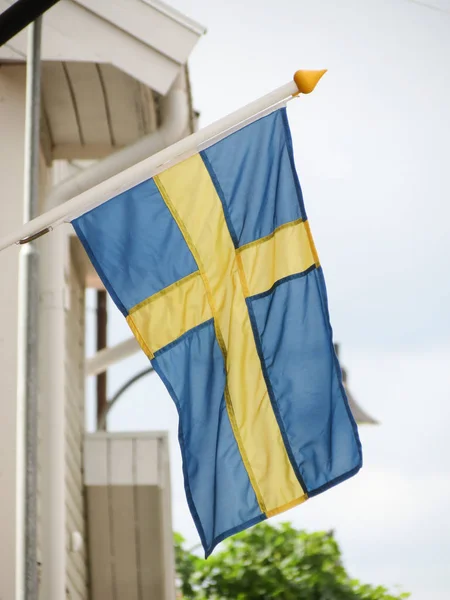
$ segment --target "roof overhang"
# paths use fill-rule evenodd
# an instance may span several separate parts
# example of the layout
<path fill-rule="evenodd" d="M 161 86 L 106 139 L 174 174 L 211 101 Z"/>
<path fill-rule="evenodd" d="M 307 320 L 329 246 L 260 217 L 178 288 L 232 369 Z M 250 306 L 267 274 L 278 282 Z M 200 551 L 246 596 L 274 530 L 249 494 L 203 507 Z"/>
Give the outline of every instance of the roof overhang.
<path fill-rule="evenodd" d="M 162 95 L 167 93 L 178 74 L 181 66 L 185 64 L 199 37 L 205 31 L 202 26 L 186 18 L 161 2 L 153 0 L 82 0 L 62 0 L 46 12 L 43 21 L 42 49 L 41 56 L 43 61 L 89 62 L 110 64 Z M 0 60 L 24 62 L 27 51 L 27 34 L 24 29 L 0 49 Z M 4 10 L 12 4 L 12 0 L 0 0 L 0 9 Z"/>
<path fill-rule="evenodd" d="M 155 132 L 161 125 L 161 98 L 178 86 L 186 92 L 188 105 L 189 86 L 186 82 L 185 66 L 189 56 L 204 28 L 157 0 L 62 0 L 45 13 L 43 20 L 42 51 L 41 143 L 48 165 L 55 159 L 74 160 L 79 159 L 98 160 Z M 24 67 L 27 49 L 27 33 L 23 30 L 0 49 L 0 63 Z M 13 0 L 0 0 L 0 11 L 8 7 Z"/>

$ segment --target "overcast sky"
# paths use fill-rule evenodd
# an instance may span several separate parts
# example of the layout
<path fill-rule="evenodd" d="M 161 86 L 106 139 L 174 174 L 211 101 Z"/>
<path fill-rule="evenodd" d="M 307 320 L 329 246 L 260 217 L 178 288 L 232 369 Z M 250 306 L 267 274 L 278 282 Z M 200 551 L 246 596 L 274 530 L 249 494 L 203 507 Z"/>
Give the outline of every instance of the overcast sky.
<path fill-rule="evenodd" d="M 207 26 L 208 32 L 194 51 L 190 63 L 194 105 L 201 112 L 201 127 L 285 83 L 298 68 L 326 68 L 330 70 L 313 94 L 290 103 L 288 108 L 297 164 L 311 226 L 326 277 L 334 336 L 342 345 L 342 362 L 349 372 L 350 389 L 365 410 L 382 422 L 379 427 L 361 427 L 365 466 L 356 477 L 280 517 L 308 530 L 333 528 L 342 547 L 346 566 L 352 575 L 370 583 L 402 586 L 413 593 L 413 600 L 447 600 L 450 596 L 450 233 L 450 15 L 407 0 L 257 0 L 169 0 L 173 6 Z M 111 430 L 170 429 L 171 437 L 174 527 L 193 543 L 199 541 L 184 496 L 177 436 L 177 415 L 171 400 L 155 374 L 135 386 L 113 411 L 108 425 Z M 110 393 L 148 362 L 143 354 L 134 356 L 113 369 L 109 378 Z M 113 344 L 129 336 L 128 326 L 115 309 L 110 312 L 109 343 Z M 435 6 L 450 10 L 450 0 L 436 0 Z"/>

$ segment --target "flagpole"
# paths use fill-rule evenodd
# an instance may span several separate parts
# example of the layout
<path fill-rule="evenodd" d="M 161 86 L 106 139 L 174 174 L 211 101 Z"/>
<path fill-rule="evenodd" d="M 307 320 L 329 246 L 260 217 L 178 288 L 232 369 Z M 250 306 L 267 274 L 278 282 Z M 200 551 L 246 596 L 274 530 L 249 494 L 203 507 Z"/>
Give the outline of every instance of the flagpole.
<path fill-rule="evenodd" d="M 174 164 L 183 160 L 214 143 L 220 138 L 255 120 L 281 103 L 287 101 L 301 93 L 306 94 L 312 92 L 320 79 L 326 71 L 312 71 L 300 70 L 295 73 L 293 80 L 210 125 L 170 146 L 67 201 L 55 207 L 24 225 L 19 229 L 0 240 L 0 251 L 14 244 L 24 244 L 43 235 L 64 222 L 68 222 L 134 186 L 154 176 Z"/>

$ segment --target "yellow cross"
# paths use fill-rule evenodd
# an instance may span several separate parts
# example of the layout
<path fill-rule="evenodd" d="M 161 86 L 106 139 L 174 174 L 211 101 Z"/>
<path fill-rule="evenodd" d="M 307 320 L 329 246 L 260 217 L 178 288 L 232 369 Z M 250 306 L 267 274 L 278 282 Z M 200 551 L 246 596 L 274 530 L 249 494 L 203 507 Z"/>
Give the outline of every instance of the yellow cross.
<path fill-rule="evenodd" d="M 143 349 L 150 358 L 159 350 L 193 328 L 214 317 L 216 337 L 225 360 L 227 379 L 225 398 L 229 417 L 239 449 L 261 509 L 268 517 L 305 500 L 306 496 L 292 468 L 270 400 L 255 342 L 245 298 L 268 291 L 279 280 L 319 264 L 307 221 L 298 220 L 282 226 L 268 236 L 250 243 L 236 250 L 226 223 L 222 204 L 200 155 L 196 155 L 155 177 L 155 182 L 194 257 L 199 270 L 153 295 L 132 309 L 127 320 Z"/>

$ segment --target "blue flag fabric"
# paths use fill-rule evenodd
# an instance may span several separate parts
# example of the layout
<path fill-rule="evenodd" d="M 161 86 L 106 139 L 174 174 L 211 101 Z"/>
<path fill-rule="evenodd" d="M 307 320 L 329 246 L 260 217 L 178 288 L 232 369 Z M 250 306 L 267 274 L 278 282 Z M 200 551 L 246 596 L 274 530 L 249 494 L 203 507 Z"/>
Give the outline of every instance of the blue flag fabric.
<path fill-rule="evenodd" d="M 357 429 L 349 408 L 333 346 L 324 278 L 312 237 L 295 168 L 286 112 L 283 108 L 243 128 L 188 159 L 121 194 L 72 222 L 100 277 L 161 378 L 177 407 L 186 496 L 207 556 L 222 539 L 296 505 L 357 473 L 363 460 Z"/>

